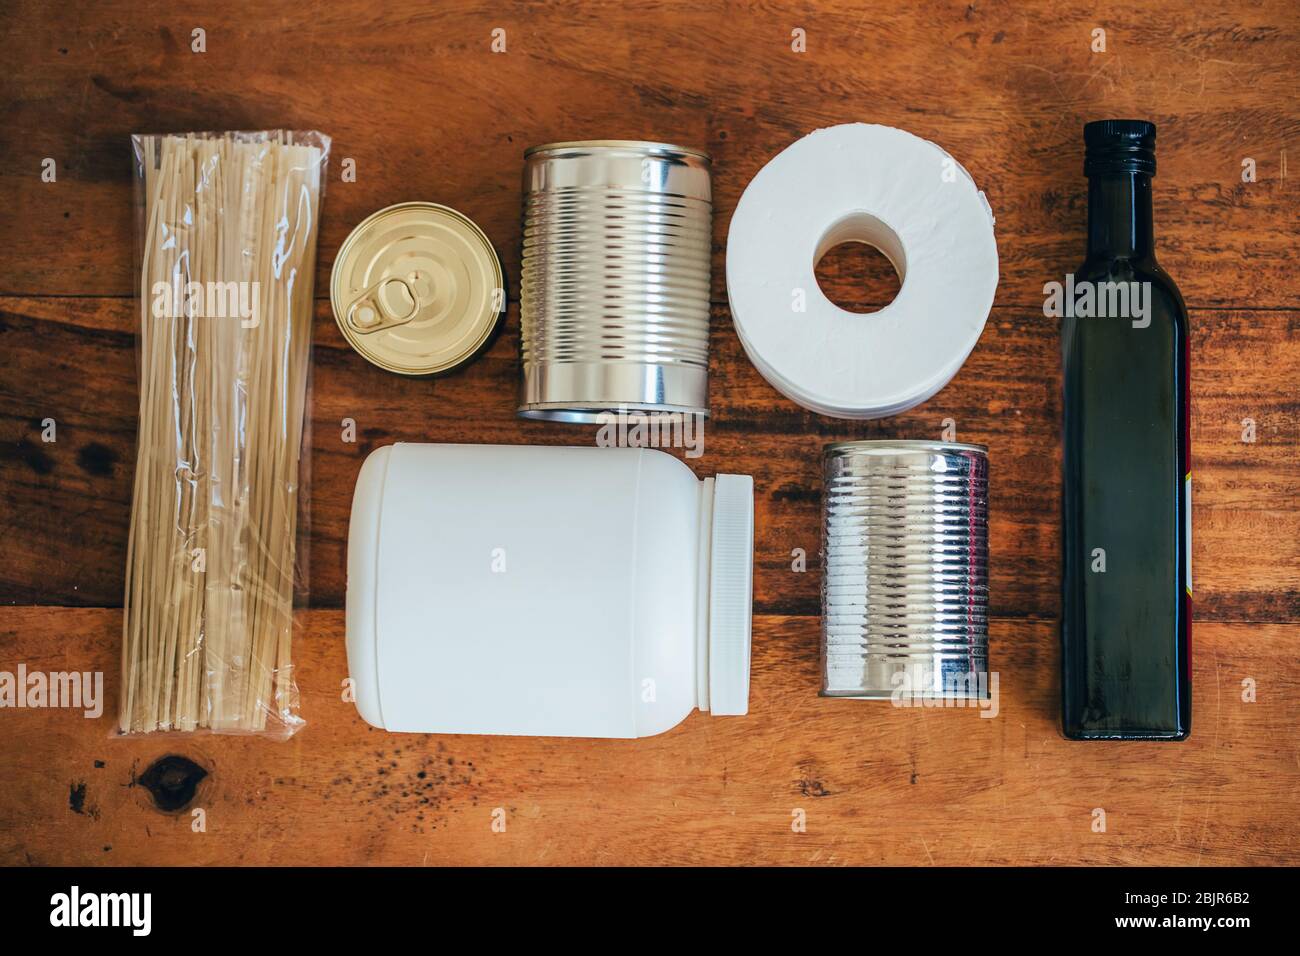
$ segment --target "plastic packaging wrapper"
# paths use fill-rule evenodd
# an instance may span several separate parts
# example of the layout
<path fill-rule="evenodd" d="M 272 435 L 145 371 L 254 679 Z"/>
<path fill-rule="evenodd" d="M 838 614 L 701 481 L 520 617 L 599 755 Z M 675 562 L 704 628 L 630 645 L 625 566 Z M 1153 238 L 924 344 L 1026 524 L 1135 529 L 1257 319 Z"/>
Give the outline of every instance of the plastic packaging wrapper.
<path fill-rule="evenodd" d="M 330 138 L 315 132 L 264 131 L 133 136 L 138 221 L 140 413 L 126 581 L 119 733 L 213 731 L 287 737 L 301 727 L 292 660 L 295 595 L 305 598 L 308 485 L 308 400 L 316 246 Z"/>

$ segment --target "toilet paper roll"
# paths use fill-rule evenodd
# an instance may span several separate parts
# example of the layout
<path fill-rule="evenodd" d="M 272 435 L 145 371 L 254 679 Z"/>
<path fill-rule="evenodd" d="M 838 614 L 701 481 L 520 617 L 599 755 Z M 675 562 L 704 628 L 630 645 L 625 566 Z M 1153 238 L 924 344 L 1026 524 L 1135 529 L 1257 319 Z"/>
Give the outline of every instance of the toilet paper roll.
<path fill-rule="evenodd" d="M 937 145 L 901 130 L 879 125 L 849 124 L 818 130 L 791 145 L 769 162 L 745 189 L 729 227 L 726 269 L 729 300 L 735 328 L 751 361 L 774 387 L 804 407 L 829 416 L 862 419 L 883 417 L 910 409 L 934 395 L 950 381 L 978 341 L 993 301 L 999 273 L 991 207 L 966 170 Z M 848 240 L 872 244 L 891 260 L 902 282 L 895 301 L 873 314 L 853 314 L 831 303 L 820 290 L 813 270 L 825 251 Z"/>

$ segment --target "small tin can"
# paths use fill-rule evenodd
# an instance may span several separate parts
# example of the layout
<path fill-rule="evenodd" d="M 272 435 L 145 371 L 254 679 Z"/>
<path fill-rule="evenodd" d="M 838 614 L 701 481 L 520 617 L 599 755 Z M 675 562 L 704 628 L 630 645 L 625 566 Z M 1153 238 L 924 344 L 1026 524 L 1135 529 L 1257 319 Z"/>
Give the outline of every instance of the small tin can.
<path fill-rule="evenodd" d="M 523 234 L 520 295 L 522 391 L 518 412 L 521 417 L 578 422 L 599 422 L 602 412 L 626 409 L 638 412 L 707 415 L 707 389 L 712 206 L 709 157 L 701 152 L 661 143 L 606 140 L 547 144 L 525 152 Z"/>
<path fill-rule="evenodd" d="M 473 221 L 449 207 L 427 202 L 407 202 L 381 209 L 357 224 L 340 248 L 331 273 L 330 298 L 337 325 L 348 343 L 368 361 L 387 370 L 408 376 L 432 376 L 452 372 L 470 362 L 489 346 L 506 312 L 505 278 L 500 260 L 485 234 Z"/>
<path fill-rule="evenodd" d="M 886 699 L 902 694 L 919 699 L 983 699 L 989 696 L 988 655 L 988 459 L 984 446 L 930 441 L 857 441 L 830 445 L 824 448 L 822 625 L 821 652 L 822 696 Z"/>

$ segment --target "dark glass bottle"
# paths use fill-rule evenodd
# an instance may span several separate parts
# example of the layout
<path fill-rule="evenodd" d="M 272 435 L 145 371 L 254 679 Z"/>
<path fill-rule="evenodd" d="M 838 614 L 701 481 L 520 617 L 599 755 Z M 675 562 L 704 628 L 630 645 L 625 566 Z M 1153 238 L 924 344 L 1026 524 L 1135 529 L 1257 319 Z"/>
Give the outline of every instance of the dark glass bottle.
<path fill-rule="evenodd" d="M 1153 246 L 1152 179 L 1155 173 L 1155 126 L 1143 121 L 1107 120 L 1085 126 L 1085 173 L 1089 180 L 1087 257 L 1072 282 L 1064 282 L 1062 340 L 1064 380 L 1062 682 L 1062 727 L 1070 739 L 1185 739 L 1190 731 L 1190 469 L 1188 415 L 1188 323 L 1185 305 L 1173 281 L 1156 263 Z"/>

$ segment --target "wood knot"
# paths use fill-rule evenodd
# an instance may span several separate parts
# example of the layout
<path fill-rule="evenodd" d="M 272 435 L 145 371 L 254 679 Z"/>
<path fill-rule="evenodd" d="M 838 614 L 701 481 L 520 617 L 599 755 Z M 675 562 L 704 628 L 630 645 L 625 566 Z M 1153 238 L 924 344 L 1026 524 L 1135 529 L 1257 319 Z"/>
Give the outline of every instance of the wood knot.
<path fill-rule="evenodd" d="M 186 808 L 193 800 L 200 782 L 209 775 L 207 770 L 188 758 L 178 755 L 167 755 L 154 762 L 138 779 L 138 783 L 149 791 L 157 809 L 166 812 L 177 812 Z"/>

